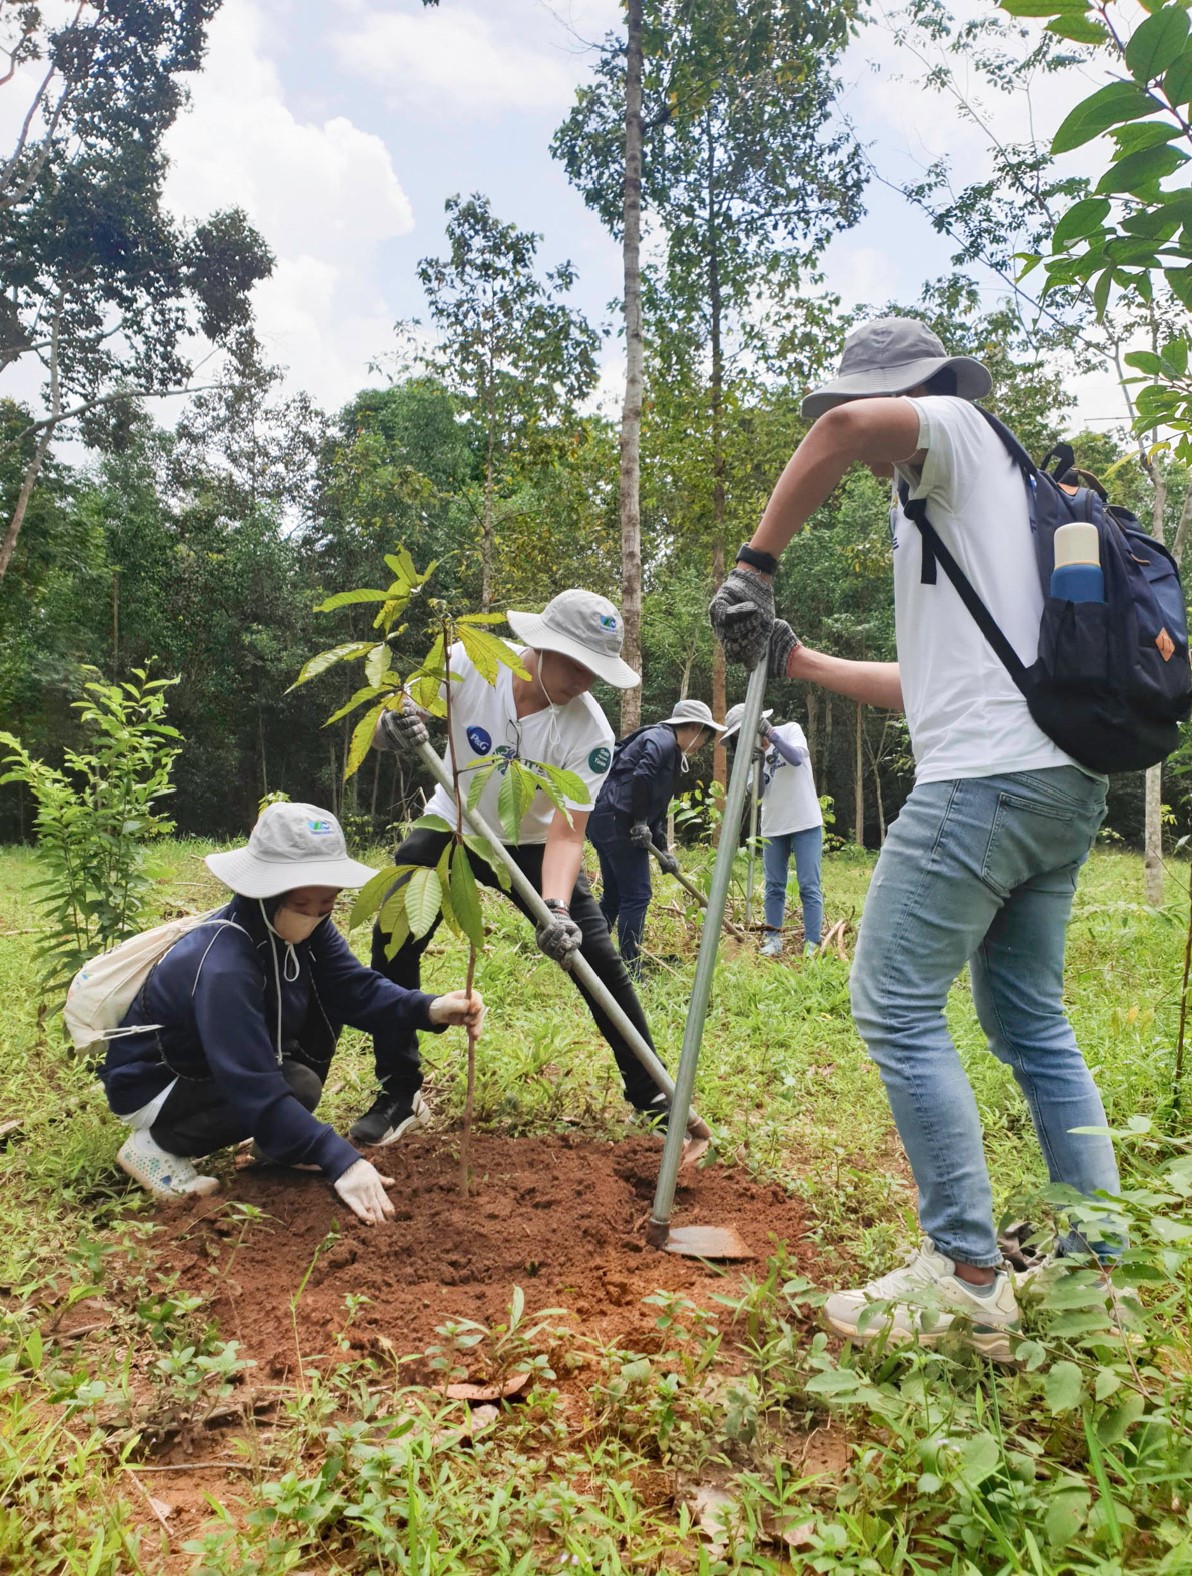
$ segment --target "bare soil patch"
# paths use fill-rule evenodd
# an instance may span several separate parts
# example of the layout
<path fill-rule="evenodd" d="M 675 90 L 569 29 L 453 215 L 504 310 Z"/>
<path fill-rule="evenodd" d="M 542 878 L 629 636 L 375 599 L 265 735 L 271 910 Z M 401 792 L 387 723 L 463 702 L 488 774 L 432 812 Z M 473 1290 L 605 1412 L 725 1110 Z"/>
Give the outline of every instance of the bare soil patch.
<path fill-rule="evenodd" d="M 291 1304 L 310 1271 L 296 1308 L 297 1342 L 304 1362 L 335 1352 L 334 1336 L 346 1326 L 353 1349 L 417 1357 L 437 1341 L 436 1328 L 448 1320 L 471 1319 L 489 1326 L 505 1321 L 515 1285 L 522 1288 L 528 1314 L 547 1308 L 566 1309 L 586 1333 L 643 1352 L 654 1347 L 656 1310 L 641 1301 L 655 1290 L 680 1291 L 706 1307 L 715 1293 L 733 1292 L 783 1242 L 795 1263 L 810 1272 L 815 1258 L 801 1205 L 777 1187 L 757 1184 L 739 1169 L 714 1165 L 682 1174 L 672 1224 L 734 1224 L 758 1258 L 726 1271 L 652 1249 L 644 1239 L 662 1145 L 655 1138 L 602 1142 L 564 1136 L 515 1139 L 484 1135 L 474 1139 L 471 1197 L 459 1197 L 457 1144 L 453 1135 L 424 1135 L 370 1156 L 395 1182 L 396 1221 L 371 1229 L 355 1220 L 317 1175 L 239 1170 L 229 1196 L 266 1212 L 268 1219 L 245 1228 L 219 1200 L 206 1199 L 170 1219 L 156 1245 L 161 1268 L 177 1272 L 183 1285 L 210 1298 L 224 1337 L 239 1339 L 263 1378 L 279 1379 L 297 1366 Z M 417 1360 L 403 1371 L 411 1383 L 433 1379 L 428 1365 Z M 349 1323 L 346 1298 L 368 1297 Z"/>

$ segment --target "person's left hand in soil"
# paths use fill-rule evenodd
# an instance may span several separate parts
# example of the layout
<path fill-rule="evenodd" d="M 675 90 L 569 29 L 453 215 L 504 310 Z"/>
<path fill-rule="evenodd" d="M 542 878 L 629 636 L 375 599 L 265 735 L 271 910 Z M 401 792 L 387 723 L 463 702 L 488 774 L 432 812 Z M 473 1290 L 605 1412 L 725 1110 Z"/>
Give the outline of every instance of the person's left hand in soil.
<path fill-rule="evenodd" d="M 463 1026 L 473 1038 L 480 1038 L 487 1009 L 479 992 L 475 991 L 455 990 L 435 998 L 429 1009 L 430 1022 L 434 1027 Z"/>
<path fill-rule="evenodd" d="M 369 1161 L 363 1158 L 358 1160 L 337 1178 L 333 1185 L 336 1193 L 365 1224 L 374 1225 L 393 1218 L 395 1209 L 385 1190 L 394 1186 L 394 1179 L 379 1173 Z"/>

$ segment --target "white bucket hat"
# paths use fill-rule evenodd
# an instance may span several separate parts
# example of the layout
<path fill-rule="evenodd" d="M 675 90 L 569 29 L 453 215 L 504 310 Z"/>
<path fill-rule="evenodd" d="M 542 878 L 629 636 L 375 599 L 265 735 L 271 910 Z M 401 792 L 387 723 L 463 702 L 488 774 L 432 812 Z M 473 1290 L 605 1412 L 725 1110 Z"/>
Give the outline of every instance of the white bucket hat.
<path fill-rule="evenodd" d="M 695 725 L 722 733 L 725 725 L 715 722 L 709 707 L 701 701 L 692 699 L 682 699 L 676 703 L 674 710 L 670 716 L 661 720 L 661 724 L 686 725 Z"/>
<path fill-rule="evenodd" d="M 991 390 L 993 380 L 985 365 L 970 356 L 949 356 L 939 338 L 920 320 L 907 317 L 877 318 L 856 328 L 845 340 L 838 376 L 807 395 L 801 406 L 803 416 L 811 421 L 836 406 L 854 398 L 900 395 L 919 385 L 944 368 L 951 367 L 956 375 L 956 395 L 969 400 L 979 400 Z"/>
<path fill-rule="evenodd" d="M 744 713 L 744 703 L 738 703 L 728 710 L 726 715 L 724 729 L 721 742 L 726 742 L 739 732 Z M 762 712 L 762 720 L 768 720 L 773 714 L 772 708 Z"/>
<path fill-rule="evenodd" d="M 246 847 L 206 856 L 205 863 L 215 876 L 236 894 L 255 899 L 271 898 L 300 887 L 359 888 L 377 873 L 372 867 L 348 857 L 343 831 L 334 815 L 313 805 L 279 802 L 267 806 L 257 821 Z"/>
<path fill-rule="evenodd" d="M 617 608 L 603 596 L 573 588 L 561 593 L 550 601 L 540 614 L 511 611 L 505 617 L 517 637 L 533 650 L 558 652 L 572 659 L 620 690 L 632 688 L 641 683 L 640 676 L 620 657 L 624 636 L 623 622 Z"/>

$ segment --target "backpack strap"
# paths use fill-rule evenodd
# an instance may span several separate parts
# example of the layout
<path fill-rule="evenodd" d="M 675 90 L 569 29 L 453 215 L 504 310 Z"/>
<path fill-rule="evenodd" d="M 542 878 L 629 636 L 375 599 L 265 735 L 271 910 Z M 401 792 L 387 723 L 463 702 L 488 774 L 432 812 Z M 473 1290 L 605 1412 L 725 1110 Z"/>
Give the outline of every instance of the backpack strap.
<path fill-rule="evenodd" d="M 925 500 L 919 499 L 904 503 L 904 513 L 917 527 L 923 540 L 925 561 L 929 548 L 933 559 L 932 578 L 928 583 L 934 583 L 934 562 L 938 561 L 968 611 L 1016 685 L 1025 697 L 1028 693 L 1025 666 L 928 519 Z"/>

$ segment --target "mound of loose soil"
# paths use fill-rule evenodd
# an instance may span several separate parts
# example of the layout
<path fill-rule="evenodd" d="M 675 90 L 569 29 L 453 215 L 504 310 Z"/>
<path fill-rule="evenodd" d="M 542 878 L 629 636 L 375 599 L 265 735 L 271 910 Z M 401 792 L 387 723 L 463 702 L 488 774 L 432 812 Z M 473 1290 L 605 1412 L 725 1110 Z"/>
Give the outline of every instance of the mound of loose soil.
<path fill-rule="evenodd" d="M 378 1167 L 395 1178 L 396 1222 L 373 1229 L 358 1223 L 319 1175 L 240 1170 L 230 1196 L 267 1212 L 268 1221 L 243 1227 L 217 1198 L 197 1201 L 192 1212 L 169 1220 L 159 1249 L 163 1269 L 178 1271 L 182 1284 L 211 1298 L 225 1338 L 237 1338 L 265 1375 L 278 1377 L 295 1366 L 295 1340 L 289 1306 L 310 1270 L 295 1313 L 303 1361 L 334 1351 L 332 1337 L 348 1323 L 345 1299 L 352 1294 L 372 1299 L 354 1314 L 348 1336 L 356 1349 L 380 1347 L 403 1356 L 424 1353 L 445 1321 L 468 1318 L 490 1326 L 506 1320 L 514 1286 L 522 1287 L 528 1314 L 549 1307 L 569 1310 L 582 1330 L 633 1349 L 650 1349 L 658 1310 L 641 1303 L 655 1289 L 681 1291 L 703 1305 L 740 1285 L 745 1273 L 760 1270 L 778 1240 L 808 1270 L 814 1258 L 800 1206 L 777 1188 L 757 1185 L 738 1169 L 711 1166 L 682 1173 L 672 1224 L 733 1225 L 757 1256 L 757 1262 L 724 1272 L 648 1247 L 644 1236 L 662 1150 L 659 1141 L 642 1137 L 616 1143 L 554 1137 L 513 1139 L 484 1135 L 474 1139 L 471 1197 L 460 1198 L 457 1141 L 450 1135 L 426 1135 L 371 1155 Z M 431 1377 L 424 1363 L 406 1369 L 410 1381 Z M 320 1248 L 336 1227 L 338 1239 Z"/>

